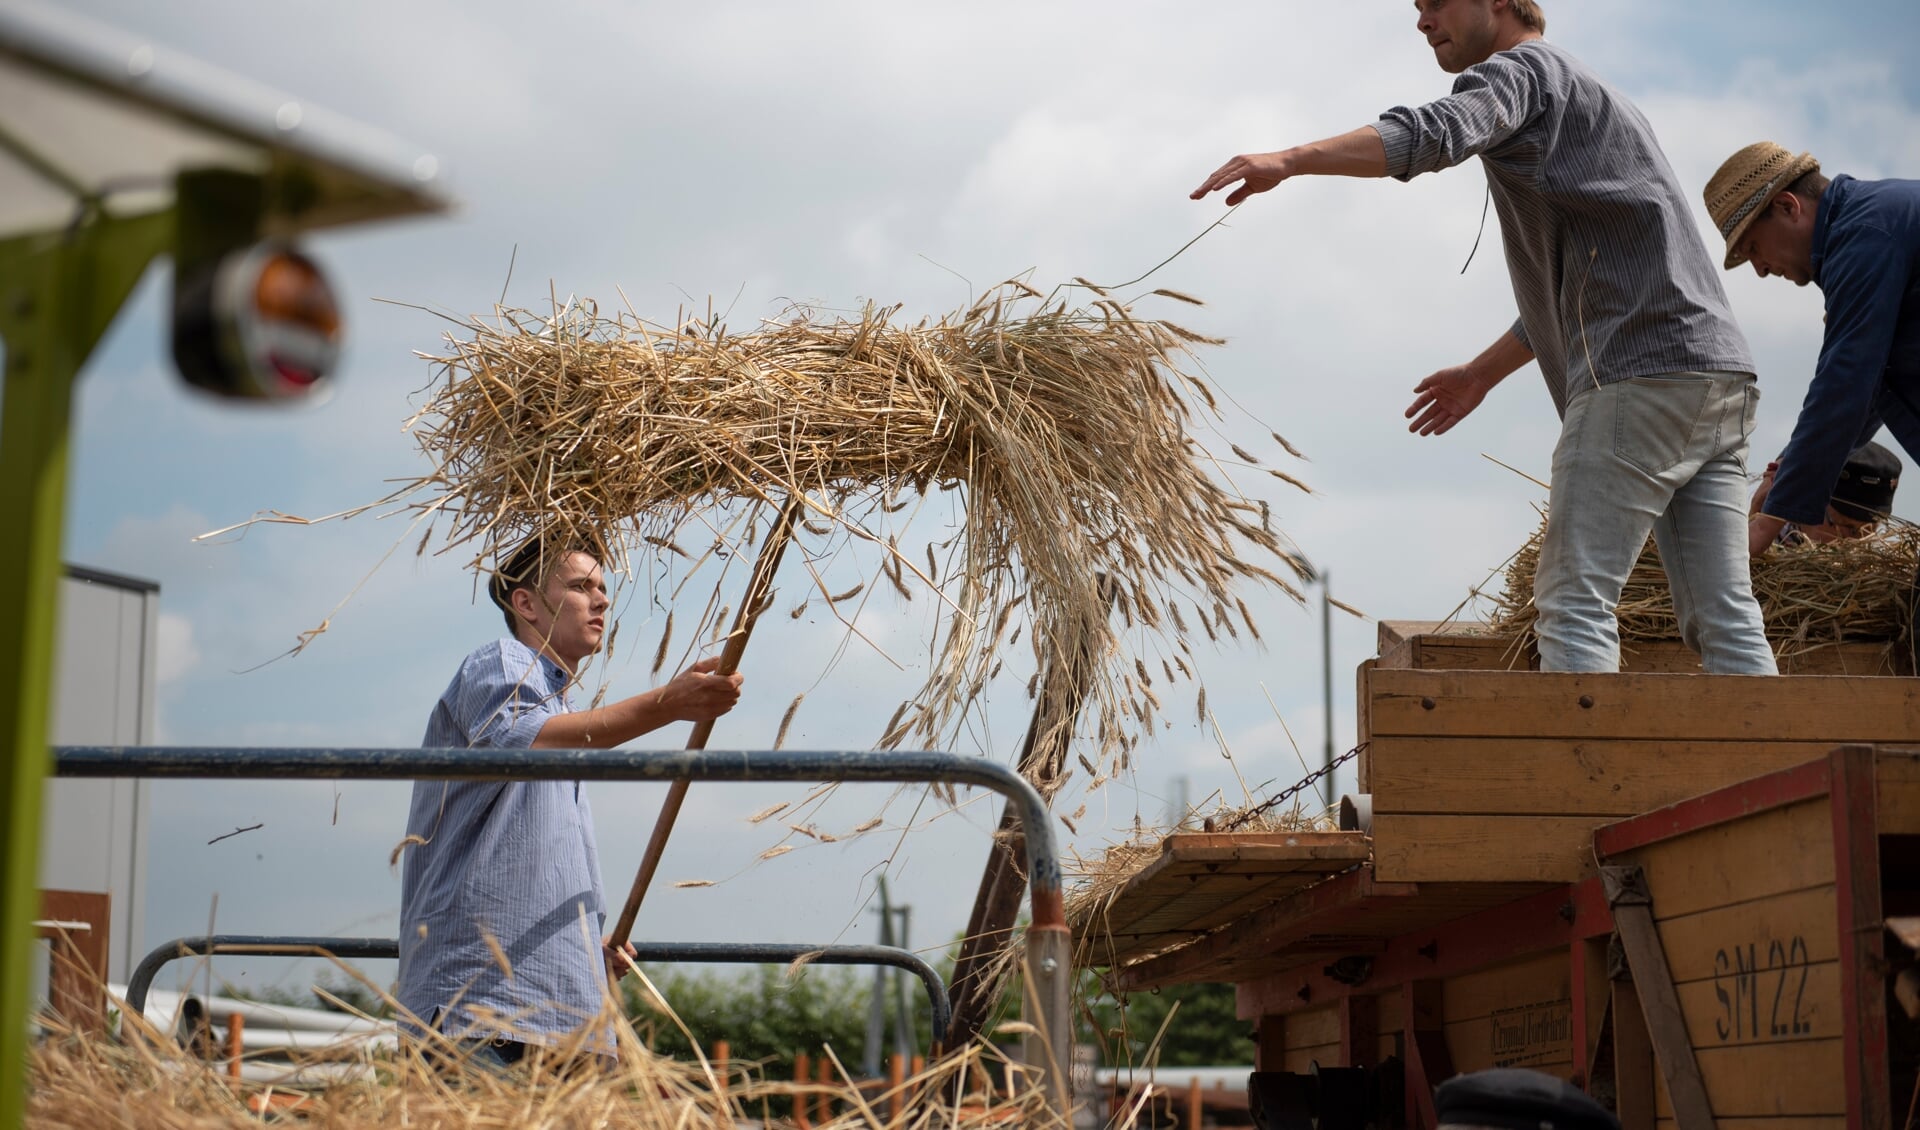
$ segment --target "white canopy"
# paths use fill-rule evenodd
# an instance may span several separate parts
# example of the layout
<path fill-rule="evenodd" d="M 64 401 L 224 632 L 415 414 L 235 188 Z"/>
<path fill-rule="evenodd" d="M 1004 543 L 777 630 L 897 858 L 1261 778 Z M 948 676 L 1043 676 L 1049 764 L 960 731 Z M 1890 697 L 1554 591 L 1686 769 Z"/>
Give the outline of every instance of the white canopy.
<path fill-rule="evenodd" d="M 53 229 L 71 222 L 81 199 L 102 199 L 114 215 L 133 215 L 170 206 L 174 174 L 183 169 L 214 167 L 297 175 L 313 189 L 311 206 L 292 217 L 273 217 L 276 233 L 444 210 L 449 202 L 439 189 L 438 159 L 389 135 L 106 26 L 51 7 L 0 0 L 0 238 Z"/>

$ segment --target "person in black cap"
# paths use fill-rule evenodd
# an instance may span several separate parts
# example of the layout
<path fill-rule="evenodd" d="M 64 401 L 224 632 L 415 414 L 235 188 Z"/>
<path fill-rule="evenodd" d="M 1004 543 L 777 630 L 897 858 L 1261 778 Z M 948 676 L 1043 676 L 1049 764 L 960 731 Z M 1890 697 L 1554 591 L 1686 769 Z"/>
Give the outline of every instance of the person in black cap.
<path fill-rule="evenodd" d="M 1850 453 L 1831 494 L 1825 523 L 1815 526 L 1785 524 L 1775 540 L 1782 544 L 1797 544 L 1803 541 L 1824 542 L 1862 537 L 1872 532 L 1877 524 L 1889 516 L 1902 469 L 1900 458 L 1878 443 L 1867 442 Z M 1749 514 L 1759 515 L 1770 492 L 1779 464 L 1770 462 L 1753 499 Z"/>
<path fill-rule="evenodd" d="M 1435 1094 L 1436 1117 L 1440 1128 L 1496 1128 L 1500 1130 L 1620 1130 L 1620 1121 L 1596 1101 L 1568 1083 L 1550 1075 L 1522 1069 L 1501 1068 L 1458 1076 L 1440 1085 Z"/>

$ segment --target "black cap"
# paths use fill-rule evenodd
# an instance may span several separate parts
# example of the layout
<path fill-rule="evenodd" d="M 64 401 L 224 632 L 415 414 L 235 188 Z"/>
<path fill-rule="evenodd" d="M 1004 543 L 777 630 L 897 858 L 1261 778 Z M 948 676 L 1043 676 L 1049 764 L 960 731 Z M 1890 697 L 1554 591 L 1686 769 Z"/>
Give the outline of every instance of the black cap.
<path fill-rule="evenodd" d="M 1887 449 L 1870 441 L 1849 454 L 1830 499 L 1831 505 L 1843 515 L 1858 521 L 1874 521 L 1889 515 L 1902 468 L 1901 461 Z"/>
<path fill-rule="evenodd" d="M 1442 1125 L 1506 1128 L 1510 1130 L 1620 1130 L 1620 1121 L 1600 1104 L 1570 1084 L 1552 1076 L 1528 1070 L 1504 1068 L 1458 1076 L 1440 1085 L 1435 1095 L 1437 1121 Z"/>

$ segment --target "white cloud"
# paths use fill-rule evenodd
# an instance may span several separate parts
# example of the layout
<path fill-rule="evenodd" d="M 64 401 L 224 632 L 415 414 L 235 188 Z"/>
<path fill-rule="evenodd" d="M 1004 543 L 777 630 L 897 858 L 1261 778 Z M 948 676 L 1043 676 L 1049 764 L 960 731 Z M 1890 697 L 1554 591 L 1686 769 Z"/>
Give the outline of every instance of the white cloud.
<path fill-rule="evenodd" d="M 193 625 L 187 617 L 173 613 L 163 612 L 157 617 L 156 681 L 163 688 L 191 673 L 200 661 L 200 653 L 195 643 Z"/>

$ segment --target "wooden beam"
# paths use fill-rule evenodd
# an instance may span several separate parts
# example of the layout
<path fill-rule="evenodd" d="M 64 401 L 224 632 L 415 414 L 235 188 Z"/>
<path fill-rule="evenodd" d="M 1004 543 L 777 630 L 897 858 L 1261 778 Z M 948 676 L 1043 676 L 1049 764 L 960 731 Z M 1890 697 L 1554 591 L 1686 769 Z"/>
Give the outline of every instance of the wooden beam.
<path fill-rule="evenodd" d="M 1885 977 L 1884 918 L 1881 902 L 1880 840 L 1877 820 L 1875 755 L 1871 747 L 1853 746 L 1835 750 L 1830 756 L 1832 777 L 1831 808 L 1836 859 L 1837 929 L 1839 936 L 1846 1096 L 1850 1127 L 1875 1128 L 1891 1125 Z"/>
<path fill-rule="evenodd" d="M 1282 1015 L 1263 1015 L 1258 1020 L 1256 1028 L 1256 1070 L 1270 1072 L 1283 1070 L 1286 1054 L 1286 1018 Z"/>
<path fill-rule="evenodd" d="M 1603 867 L 1601 877 L 1638 995 L 1654 1051 L 1682 1130 L 1714 1130 L 1714 1118 L 1652 914 L 1652 902 L 1640 867 Z"/>
<path fill-rule="evenodd" d="M 1371 673 L 1370 732 L 1375 736 L 1414 736 L 1866 742 L 1910 743 L 1920 739 L 1920 681 L 1859 676 L 1702 676 L 1647 674 L 1586 674 L 1380 670 Z"/>
<path fill-rule="evenodd" d="M 1382 881 L 1409 883 L 1460 882 L 1565 883 L 1578 881 L 1593 874 L 1591 842 L 1594 831 L 1620 816 L 1451 816 L 1376 814 L 1374 819 L 1375 869 Z"/>
<path fill-rule="evenodd" d="M 1635 816 L 1768 773 L 1825 759 L 1833 742 L 1793 742 L 1392 737 L 1382 735 L 1368 746 L 1374 813 Z"/>
<path fill-rule="evenodd" d="M 1622 1130 L 1656 1130 L 1656 1101 L 1654 1052 L 1638 997 L 1630 978 L 1612 982 L 1610 987 L 1612 1012 L 1616 1107 Z"/>
<path fill-rule="evenodd" d="M 1339 1006 L 1342 1067 L 1373 1067 L 1379 1064 L 1379 1021 L 1378 998 L 1374 996 L 1350 995 L 1341 999 Z"/>
<path fill-rule="evenodd" d="M 1444 1031 L 1444 985 L 1438 980 L 1408 981 L 1402 986 L 1405 1044 L 1408 1054 L 1406 1074 L 1406 1125 L 1412 1130 L 1435 1130 L 1438 1124 L 1433 1090 L 1454 1074 Z"/>

